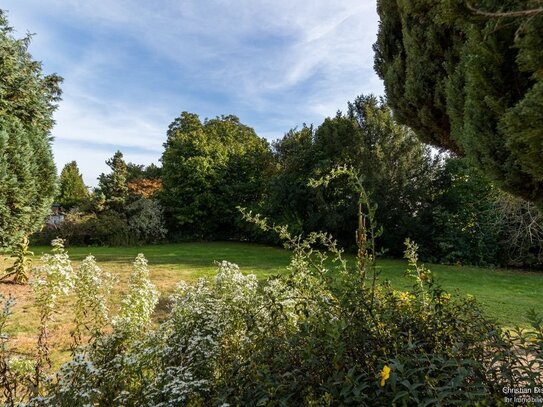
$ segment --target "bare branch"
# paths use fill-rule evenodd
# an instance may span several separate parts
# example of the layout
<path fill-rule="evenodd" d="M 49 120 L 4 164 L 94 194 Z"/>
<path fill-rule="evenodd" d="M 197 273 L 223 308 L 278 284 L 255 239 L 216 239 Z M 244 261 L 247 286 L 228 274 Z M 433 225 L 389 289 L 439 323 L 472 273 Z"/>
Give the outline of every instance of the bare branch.
<path fill-rule="evenodd" d="M 472 5 L 468 0 L 466 3 L 466 7 L 475 14 L 478 15 L 487 17 L 491 18 L 514 17 L 529 17 L 538 15 L 543 13 L 543 8 L 538 8 L 526 10 L 513 11 L 503 12 L 490 12 L 478 9 Z"/>

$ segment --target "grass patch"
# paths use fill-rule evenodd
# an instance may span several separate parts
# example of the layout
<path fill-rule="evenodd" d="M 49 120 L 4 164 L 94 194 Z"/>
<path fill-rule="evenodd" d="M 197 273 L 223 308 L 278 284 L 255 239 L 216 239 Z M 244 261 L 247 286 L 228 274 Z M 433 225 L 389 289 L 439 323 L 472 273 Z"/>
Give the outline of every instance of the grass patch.
<path fill-rule="evenodd" d="M 200 277 L 212 277 L 216 270 L 215 261 L 227 260 L 238 264 L 244 273 L 253 273 L 262 279 L 275 274 L 284 273 L 290 258 L 290 253 L 279 248 L 262 245 L 226 242 L 188 243 L 115 248 L 99 247 L 71 247 L 68 251 L 74 266 L 78 266 L 81 260 L 89 254 L 93 254 L 97 259 L 99 266 L 115 275 L 119 281 L 112 292 L 114 301 L 117 305 L 125 289 L 131 269 L 131 263 L 139 252 L 144 253 L 149 261 L 152 281 L 156 284 L 162 295 L 157 311 L 157 320 L 166 315 L 168 308 L 167 298 L 180 280 L 193 281 Z M 511 270 L 458 266 L 430 265 L 438 281 L 446 290 L 463 295 L 473 295 L 481 302 L 487 314 L 504 326 L 526 325 L 526 312 L 531 308 L 538 310 L 543 309 L 543 273 L 527 272 Z M 19 352 L 32 356 L 35 350 L 38 321 L 38 314 L 32 303 L 33 297 L 30 287 L 5 284 L 0 284 L 0 293 L 15 295 L 16 306 L 7 328 L 14 338 L 13 343 Z M 56 366 L 68 357 L 70 334 L 72 328 L 70 304 L 68 299 L 60 308 L 51 333 L 52 346 L 55 350 L 53 357 Z M 413 282 L 402 275 L 407 267 L 406 261 L 383 259 L 378 261 L 382 279 L 389 279 L 392 285 L 399 289 L 409 289 Z M 35 265 L 39 264 L 39 258 L 49 247 L 34 247 Z M 0 257 L 0 269 L 4 270 L 12 263 L 11 259 Z"/>

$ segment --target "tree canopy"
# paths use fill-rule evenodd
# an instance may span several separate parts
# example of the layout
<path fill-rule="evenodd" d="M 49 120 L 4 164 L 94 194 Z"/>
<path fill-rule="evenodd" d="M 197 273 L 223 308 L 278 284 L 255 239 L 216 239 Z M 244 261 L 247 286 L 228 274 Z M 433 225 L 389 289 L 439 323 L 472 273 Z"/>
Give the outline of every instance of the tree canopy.
<path fill-rule="evenodd" d="M 0 10 L 0 247 L 10 246 L 36 230 L 44 223 L 44 219 L 50 208 L 56 190 L 56 171 L 52 156 L 50 131 L 54 123 L 52 115 L 60 98 L 60 88 L 61 78 L 56 75 L 44 76 L 40 62 L 33 60 L 28 51 L 30 36 L 20 39 L 14 38 L 4 12 Z"/>
<path fill-rule="evenodd" d="M 231 115 L 219 117 L 201 122 L 196 114 L 184 112 L 169 125 L 162 161 L 163 202 L 171 221 L 170 229 L 186 236 L 199 237 L 219 236 L 225 233 L 232 237 L 240 227 L 240 216 L 236 206 L 250 207 L 262 199 L 265 186 L 263 176 L 269 168 L 271 160 L 271 152 L 267 141 L 257 136 L 253 129 L 241 123 L 237 117 Z"/>
<path fill-rule="evenodd" d="M 353 226 L 357 221 L 357 204 L 353 186 L 341 179 L 335 180 L 326 189 L 316 190 L 308 186 L 309 179 L 325 175 L 338 166 L 345 165 L 355 168 L 357 172 L 363 175 L 363 182 L 372 202 L 378 205 L 376 217 L 385 230 L 380 244 L 396 254 L 401 253 L 404 239 L 417 233 L 420 228 L 416 218 L 427 201 L 424 197 L 431 192 L 430 184 L 434 173 L 434 162 L 428 148 L 423 145 L 407 127 L 397 124 L 393 119 L 389 108 L 374 96 L 359 96 L 350 104 L 346 115 L 339 112 L 334 118 L 327 118 L 315 131 L 310 126 L 288 132 L 283 139 L 274 144 L 279 169 L 271 184 L 269 215 L 282 223 L 287 223 L 305 231 L 327 230 L 344 243 L 352 244 L 354 240 Z"/>
<path fill-rule="evenodd" d="M 121 151 L 117 151 L 110 159 L 106 160 L 106 163 L 112 171 L 108 174 L 101 173 L 98 179 L 99 183 L 97 193 L 99 194 L 103 194 L 105 198 L 105 205 L 110 209 L 116 210 L 119 212 L 123 212 L 124 205 L 126 204 L 129 193 L 127 184 L 128 168 Z"/>
<path fill-rule="evenodd" d="M 422 141 L 467 157 L 470 161 L 501 188 L 526 199 L 543 205 L 543 56 L 543 13 L 539 1 L 510 0 L 506 1 L 482 0 L 467 2 L 463 0 L 378 0 L 378 12 L 381 18 L 375 50 L 375 69 L 384 82 L 388 101 L 398 121 L 411 127 Z"/>

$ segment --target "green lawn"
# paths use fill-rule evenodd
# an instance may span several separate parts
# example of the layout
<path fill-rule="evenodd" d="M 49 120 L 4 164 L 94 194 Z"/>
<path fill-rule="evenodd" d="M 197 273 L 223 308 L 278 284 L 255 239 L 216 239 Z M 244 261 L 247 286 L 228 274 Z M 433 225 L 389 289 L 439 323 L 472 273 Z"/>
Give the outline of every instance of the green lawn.
<path fill-rule="evenodd" d="M 87 247 L 75 247 L 67 249 L 75 267 L 87 255 L 92 253 L 97 259 L 101 267 L 116 276 L 118 280 L 112 291 L 113 308 L 117 307 L 126 289 L 133 259 L 140 252 L 144 253 L 149 261 L 152 280 L 162 294 L 156 314 L 157 321 L 164 317 L 168 309 L 168 297 L 180 280 L 193 281 L 202 276 L 212 277 L 216 270 L 215 261 L 227 260 L 238 264 L 244 273 L 253 273 L 262 279 L 275 274 L 285 272 L 290 258 L 290 253 L 279 248 L 261 245 L 225 242 L 209 243 L 189 243 L 119 248 Z M 527 326 L 526 313 L 530 308 L 543 311 L 543 273 L 533 273 L 514 270 L 496 270 L 472 267 L 429 265 L 444 289 L 463 295 L 472 294 L 482 303 L 488 314 L 505 327 Z M 16 305 L 6 327 L 12 338 L 11 344 L 21 353 L 31 355 L 35 351 L 39 317 L 33 298 L 31 287 L 0 283 L 0 293 L 15 296 Z M 50 335 L 54 364 L 58 365 L 69 357 L 70 341 L 70 332 L 73 328 L 73 316 L 71 310 L 71 299 L 62 299 Z M 384 259 L 379 261 L 382 279 L 389 279 L 394 287 L 401 289 L 409 289 L 413 283 L 403 275 L 407 265 L 405 261 Z M 36 258 L 33 263 L 39 266 L 39 256 L 50 248 L 44 247 L 33 247 Z M 0 271 L 12 264 L 12 260 L 0 257 Z"/>
<path fill-rule="evenodd" d="M 105 262 L 110 268 L 116 263 L 128 263 L 140 252 L 144 252 L 150 263 L 153 274 L 162 290 L 169 291 L 173 288 L 175 281 L 182 279 L 191 281 L 203 276 L 213 276 L 216 269 L 214 261 L 227 260 L 238 264 L 244 273 L 253 273 L 261 278 L 278 273 L 284 272 L 290 257 L 289 252 L 278 248 L 261 245 L 225 242 L 189 243 L 121 248 L 105 248 L 101 247 L 83 248 L 70 248 L 69 253 L 74 260 L 80 260 L 91 252 L 101 262 Z M 448 291 L 474 295 L 483 305 L 489 315 L 505 326 L 513 326 L 517 324 L 526 324 L 526 312 L 531 308 L 543 311 L 543 273 L 463 266 L 429 265 L 440 284 Z M 399 260 L 381 259 L 379 263 L 382 279 L 389 279 L 393 286 L 406 290 L 412 286 L 412 281 L 402 276 L 407 266 L 405 261 Z M 33 248 L 37 255 L 48 248 Z"/>

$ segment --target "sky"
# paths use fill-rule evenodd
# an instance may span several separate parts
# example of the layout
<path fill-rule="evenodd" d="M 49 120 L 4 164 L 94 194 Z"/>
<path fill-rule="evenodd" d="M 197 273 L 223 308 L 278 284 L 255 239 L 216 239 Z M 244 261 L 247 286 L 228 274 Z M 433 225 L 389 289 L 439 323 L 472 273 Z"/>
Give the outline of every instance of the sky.
<path fill-rule="evenodd" d="M 258 135 L 272 141 L 281 137 L 291 128 L 300 127 L 303 123 L 319 125 L 325 118 L 345 109 L 348 101 L 361 94 L 383 94 L 383 85 L 373 70 L 373 51 L 378 25 L 375 0 L 125 0 L 3 0 L 1 7 L 8 12 L 8 19 L 18 38 L 33 32 L 30 51 L 34 58 L 42 62 L 44 73 L 57 73 L 64 78 L 62 100 L 55 115 L 53 152 L 59 172 L 68 161 L 76 160 L 87 185 L 96 186 L 98 174 L 109 170 L 104 161 L 118 150 L 122 151 L 126 161 L 141 164 L 159 163 L 168 126 L 183 110 L 195 113 L 202 119 L 231 114 L 238 116 L 243 123 L 255 129 Z"/>

